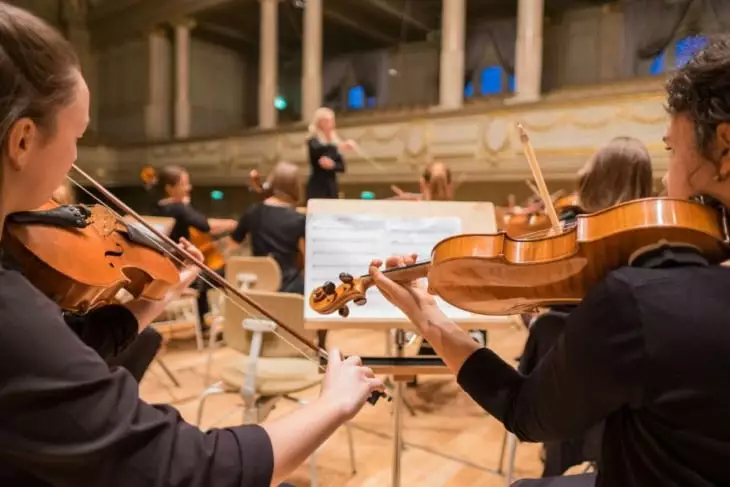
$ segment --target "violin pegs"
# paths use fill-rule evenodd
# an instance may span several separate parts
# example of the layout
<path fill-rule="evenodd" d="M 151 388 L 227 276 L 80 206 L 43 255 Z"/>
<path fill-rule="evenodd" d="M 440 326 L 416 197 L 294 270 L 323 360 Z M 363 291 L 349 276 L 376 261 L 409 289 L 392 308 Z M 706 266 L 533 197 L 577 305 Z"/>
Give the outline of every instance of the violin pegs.
<path fill-rule="evenodd" d="M 322 287 L 319 287 L 314 290 L 313 295 L 313 301 L 316 303 L 320 302 L 325 299 L 327 295 Z"/>
<path fill-rule="evenodd" d="M 342 282 L 346 284 L 350 284 L 352 283 L 354 279 L 352 275 L 344 272 L 343 272 L 339 274 L 339 278 Z"/>
<path fill-rule="evenodd" d="M 359 298 L 354 300 L 354 303 L 359 306 L 362 306 L 366 304 L 367 303 L 367 299 L 363 297 L 364 298 Z"/>
<path fill-rule="evenodd" d="M 349 309 L 346 305 L 338 310 L 339 315 L 344 318 L 348 317 L 349 315 Z"/>
<path fill-rule="evenodd" d="M 328 281 L 323 284 L 322 288 L 321 288 L 326 295 L 331 295 L 335 294 L 336 290 L 336 287 L 334 283 L 330 281 Z"/>

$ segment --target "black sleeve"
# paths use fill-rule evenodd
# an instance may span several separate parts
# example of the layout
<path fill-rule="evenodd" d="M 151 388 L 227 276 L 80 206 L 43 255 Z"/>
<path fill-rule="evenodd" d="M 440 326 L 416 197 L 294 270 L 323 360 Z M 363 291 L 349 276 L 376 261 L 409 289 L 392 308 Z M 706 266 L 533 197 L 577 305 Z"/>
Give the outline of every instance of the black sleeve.
<path fill-rule="evenodd" d="M 337 172 L 344 172 L 345 170 L 344 160 L 336 145 L 321 143 L 317 138 L 310 138 L 308 141 L 308 145 L 310 164 L 315 172 L 329 171 L 322 168 L 319 164 L 319 159 L 324 156 L 328 157 L 334 161 L 335 167 L 330 171 Z"/>
<path fill-rule="evenodd" d="M 464 364 L 458 374 L 458 383 L 472 398 L 522 440 L 535 441 L 559 440 L 577 436 L 623 405 L 639 403 L 641 397 L 645 358 L 644 340 L 638 312 L 630 286 L 620 277 L 612 274 L 596 286 L 568 318 L 564 332 L 556 344 L 539 363 L 531 374 L 523 376 L 489 349 L 478 349 Z"/>
<path fill-rule="evenodd" d="M 181 206 L 182 210 L 182 216 L 187 226 L 192 227 L 202 232 L 206 233 L 210 232 L 210 226 L 207 217 L 189 205 Z"/>
<path fill-rule="evenodd" d="M 299 216 L 297 235 L 298 238 L 305 238 L 306 236 L 306 215 L 297 212 L 298 218 Z"/>
<path fill-rule="evenodd" d="M 252 216 L 258 207 L 260 205 L 254 205 L 245 211 L 243 215 L 240 218 L 235 229 L 230 235 L 233 240 L 238 243 L 242 243 L 248 234 L 251 230 L 251 226 Z"/>
<path fill-rule="evenodd" d="M 166 406 L 150 406 L 139 399 L 137 381 L 123 368 L 110 369 L 93 350 L 84 345 L 62 319 L 58 308 L 23 280 L 16 285 L 0 287 L 0 384 L 0 459 L 53 485 L 74 485 L 114 487 L 141 485 L 164 485 L 194 487 L 212 486 L 233 487 L 270 485 L 273 471 L 273 449 L 266 431 L 259 426 L 213 429 L 205 433 L 185 422 L 174 408 Z"/>
<path fill-rule="evenodd" d="M 139 326 L 136 317 L 129 309 L 121 305 L 110 305 L 88 313 L 84 315 L 65 313 L 64 318 L 67 324 L 85 344 L 93 349 L 101 356 L 103 360 L 108 361 L 115 357 L 133 341 L 137 335 Z"/>

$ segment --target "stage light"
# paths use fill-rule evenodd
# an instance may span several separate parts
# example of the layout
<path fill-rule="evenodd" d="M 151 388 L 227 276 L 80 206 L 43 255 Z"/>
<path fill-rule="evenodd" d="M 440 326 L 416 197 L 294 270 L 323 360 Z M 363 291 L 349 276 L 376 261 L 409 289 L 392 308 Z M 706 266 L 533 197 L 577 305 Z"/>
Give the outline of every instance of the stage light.
<path fill-rule="evenodd" d="M 224 192 L 220 190 L 215 190 L 211 191 L 210 196 L 212 200 L 219 201 L 224 199 Z"/>
<path fill-rule="evenodd" d="M 274 105 L 277 110 L 281 111 L 287 108 L 287 104 L 286 100 L 282 97 L 280 96 L 276 96 L 274 101 Z"/>
<path fill-rule="evenodd" d="M 361 199 L 364 199 L 371 200 L 375 199 L 375 195 L 373 192 L 369 191 L 362 191 L 360 197 L 361 195 Z"/>

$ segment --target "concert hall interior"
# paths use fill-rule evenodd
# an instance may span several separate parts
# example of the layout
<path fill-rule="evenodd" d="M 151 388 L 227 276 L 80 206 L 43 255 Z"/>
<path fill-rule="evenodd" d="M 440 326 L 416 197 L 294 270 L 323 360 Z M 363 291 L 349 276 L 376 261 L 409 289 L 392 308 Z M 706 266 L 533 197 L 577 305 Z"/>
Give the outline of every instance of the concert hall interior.
<path fill-rule="evenodd" d="M 730 310 L 728 255 L 730 251 L 730 40 L 730 0 L 15 0 L 0 3 L 0 215 L 3 223 L 0 280 L 0 354 L 9 357 L 0 375 L 0 486 L 264 486 L 369 487 L 730 486 L 730 393 L 730 334 L 719 325 Z"/>

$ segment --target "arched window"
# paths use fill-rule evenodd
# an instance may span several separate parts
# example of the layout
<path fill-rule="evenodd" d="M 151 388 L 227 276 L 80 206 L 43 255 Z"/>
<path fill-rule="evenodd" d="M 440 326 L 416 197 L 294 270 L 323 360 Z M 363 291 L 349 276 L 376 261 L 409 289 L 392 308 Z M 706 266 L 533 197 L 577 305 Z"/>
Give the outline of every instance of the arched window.
<path fill-rule="evenodd" d="M 706 36 L 699 35 L 695 36 L 687 36 L 677 41 L 675 45 L 675 64 L 677 68 L 680 68 L 692 59 L 697 53 L 708 45 L 708 40 Z"/>
<path fill-rule="evenodd" d="M 352 87 L 348 91 L 348 109 L 357 110 L 364 109 L 366 105 L 366 96 L 364 88 L 362 85 L 357 85 Z"/>

